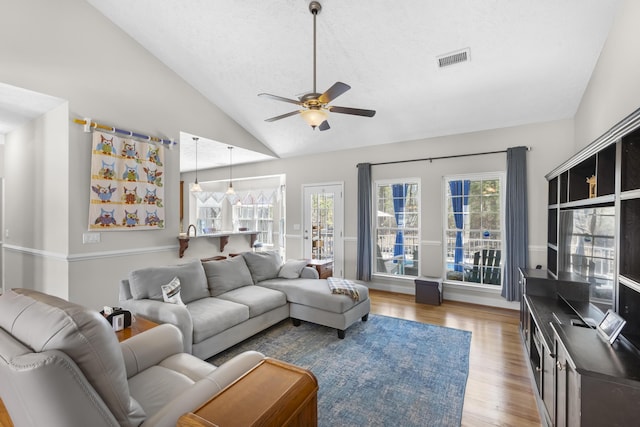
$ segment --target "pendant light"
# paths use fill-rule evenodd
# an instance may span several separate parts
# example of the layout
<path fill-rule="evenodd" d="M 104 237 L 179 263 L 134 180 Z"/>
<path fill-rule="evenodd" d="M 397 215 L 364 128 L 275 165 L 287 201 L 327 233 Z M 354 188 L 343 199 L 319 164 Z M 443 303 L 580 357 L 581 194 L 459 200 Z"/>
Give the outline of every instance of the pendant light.
<path fill-rule="evenodd" d="M 198 142 L 199 138 L 197 137 L 192 137 L 195 142 L 196 152 L 195 158 L 196 162 L 195 182 L 191 184 L 190 189 L 191 192 L 202 192 L 202 189 L 198 182 L 198 176 L 197 178 L 198 170 Z"/>
<path fill-rule="evenodd" d="M 228 147 L 229 151 L 229 159 L 230 157 L 229 166 L 229 184 L 228 188 L 226 192 L 227 195 L 234 195 L 235 193 L 232 182 L 232 151 L 234 147 L 230 146 Z"/>

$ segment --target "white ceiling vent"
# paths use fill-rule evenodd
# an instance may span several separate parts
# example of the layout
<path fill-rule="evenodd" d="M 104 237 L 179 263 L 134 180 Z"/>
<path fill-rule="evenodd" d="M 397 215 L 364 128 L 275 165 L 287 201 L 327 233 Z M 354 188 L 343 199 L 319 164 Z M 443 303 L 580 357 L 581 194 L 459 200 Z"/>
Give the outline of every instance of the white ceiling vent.
<path fill-rule="evenodd" d="M 439 67 L 442 68 L 453 65 L 469 61 L 470 59 L 470 48 L 466 48 L 461 50 L 441 55 L 437 57 Z"/>

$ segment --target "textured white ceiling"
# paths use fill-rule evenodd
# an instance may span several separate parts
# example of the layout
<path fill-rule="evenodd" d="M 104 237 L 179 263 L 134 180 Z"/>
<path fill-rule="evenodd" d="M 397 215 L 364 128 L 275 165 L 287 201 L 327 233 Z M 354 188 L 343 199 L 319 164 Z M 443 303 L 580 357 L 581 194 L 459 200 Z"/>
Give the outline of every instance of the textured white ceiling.
<path fill-rule="evenodd" d="M 86 0 L 281 157 L 395 142 L 573 117 L 613 21 L 620 0 L 407 0 L 392 2 L 385 0 L 322 0 L 323 11 L 318 15 L 318 91 L 322 92 L 339 80 L 353 87 L 334 101 L 334 105 L 378 110 L 375 117 L 368 118 L 332 113 L 329 119 L 331 129 L 324 132 L 311 130 L 298 115 L 268 124 L 264 119 L 295 110 L 296 106 L 256 96 L 262 92 L 293 98 L 312 90 L 312 19 L 307 0 L 191 0 Z M 469 47 L 472 61 L 442 69 L 437 68 L 437 56 Z M 237 141 L 220 141 L 220 148 Z"/>

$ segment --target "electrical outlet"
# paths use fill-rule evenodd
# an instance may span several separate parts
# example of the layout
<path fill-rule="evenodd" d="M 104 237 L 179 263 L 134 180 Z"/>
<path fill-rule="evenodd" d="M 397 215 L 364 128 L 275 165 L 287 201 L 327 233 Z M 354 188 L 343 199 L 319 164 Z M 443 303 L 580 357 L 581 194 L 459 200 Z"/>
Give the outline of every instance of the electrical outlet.
<path fill-rule="evenodd" d="M 9 238 L 10 235 L 8 227 L 5 231 L 5 238 Z"/>
<path fill-rule="evenodd" d="M 83 244 L 89 244 L 100 243 L 100 233 L 96 233 L 88 232 L 87 233 L 83 233 Z"/>
<path fill-rule="evenodd" d="M 293 230 L 295 231 L 299 231 L 301 228 L 300 224 L 293 224 Z"/>

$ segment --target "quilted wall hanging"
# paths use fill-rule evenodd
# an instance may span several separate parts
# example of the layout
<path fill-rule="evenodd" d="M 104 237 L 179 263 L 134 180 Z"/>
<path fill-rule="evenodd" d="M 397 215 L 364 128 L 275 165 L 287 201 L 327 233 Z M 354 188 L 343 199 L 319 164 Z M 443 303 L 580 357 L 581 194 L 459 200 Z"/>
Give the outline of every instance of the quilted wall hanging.
<path fill-rule="evenodd" d="M 89 221 L 89 230 L 113 231 L 163 229 L 165 224 L 163 175 L 164 171 L 164 155 L 162 147 L 146 142 L 94 131 L 92 145 Z"/>

